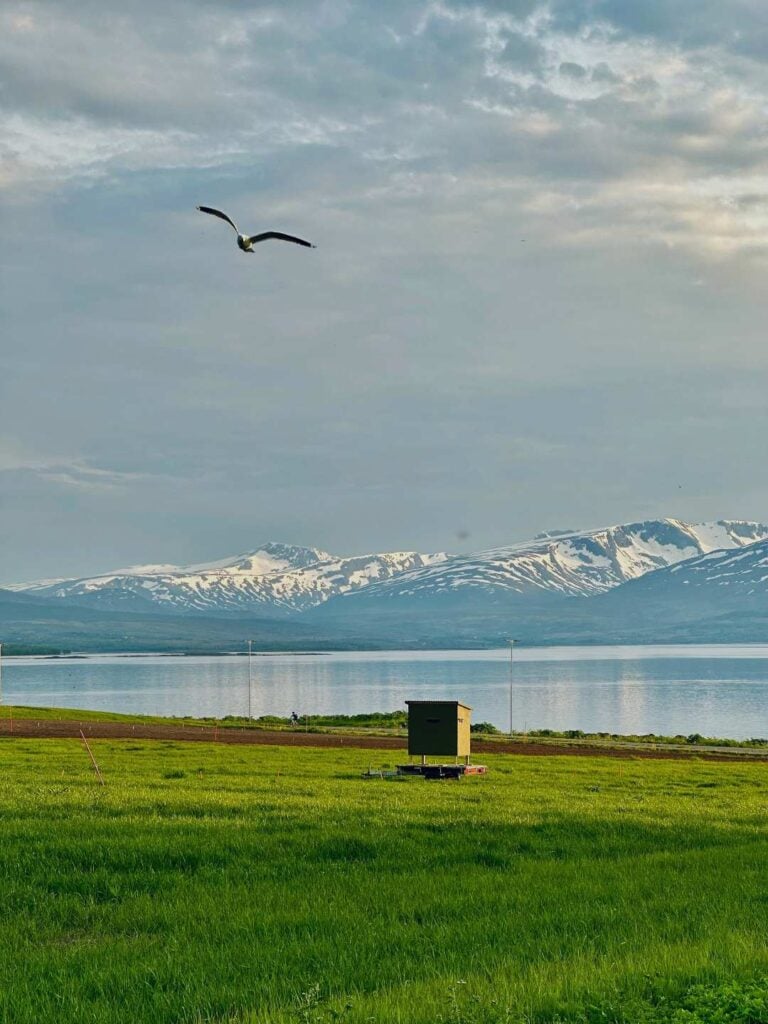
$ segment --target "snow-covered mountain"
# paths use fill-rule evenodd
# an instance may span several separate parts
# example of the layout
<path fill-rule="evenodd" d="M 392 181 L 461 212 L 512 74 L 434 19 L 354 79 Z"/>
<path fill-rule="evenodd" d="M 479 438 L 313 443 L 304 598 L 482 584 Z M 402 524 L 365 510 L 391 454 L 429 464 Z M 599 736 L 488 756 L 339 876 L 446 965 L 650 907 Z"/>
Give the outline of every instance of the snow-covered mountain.
<path fill-rule="evenodd" d="M 649 573 L 719 549 L 734 550 L 768 537 L 768 526 L 760 523 L 728 520 L 693 524 L 674 519 L 661 519 L 581 532 L 560 531 L 543 534 L 531 541 L 468 555 L 458 555 L 375 582 L 362 593 L 331 602 L 328 613 L 352 613 L 355 608 L 398 606 L 414 608 L 421 604 L 487 604 L 519 598 L 594 596 Z"/>
<path fill-rule="evenodd" d="M 716 550 L 648 573 L 587 601 L 571 602 L 565 627 L 577 637 L 586 636 L 591 640 L 610 638 L 610 642 L 765 643 L 768 639 L 768 540 L 761 540 L 734 550 Z"/>
<path fill-rule="evenodd" d="M 255 550 L 229 559 L 181 567 L 170 565 L 136 566 L 93 577 L 17 585 L 10 589 L 113 611 L 161 611 L 174 614 L 189 612 L 259 614 L 300 612 L 341 594 L 414 568 L 426 566 L 442 559 L 446 555 L 399 552 L 339 558 L 319 549 L 268 543 Z"/>
<path fill-rule="evenodd" d="M 671 566 L 695 566 L 703 554 L 705 567 L 717 563 L 712 552 L 725 552 L 724 557 L 738 557 L 734 550 L 768 539 L 768 525 L 731 520 L 692 524 L 671 518 L 580 532 L 553 531 L 526 542 L 469 555 L 452 556 L 403 552 L 340 557 L 315 548 L 269 543 L 238 557 L 187 566 L 139 565 L 97 576 L 20 585 L 12 589 L 51 600 L 108 611 L 183 614 L 276 616 L 312 612 L 355 633 L 379 626 L 382 615 L 395 617 L 418 632 L 418 617 L 446 627 L 470 615 L 480 624 L 496 611 L 505 617 L 509 608 L 543 610 L 559 599 L 595 597 Z"/>
<path fill-rule="evenodd" d="M 650 574 L 613 594 L 612 606 L 621 607 L 631 603 L 642 602 L 644 606 L 660 607 L 665 604 L 674 603 L 686 606 L 692 614 L 699 614 L 704 606 L 713 612 L 742 607 L 768 614 L 768 540 L 762 540 L 737 550 L 716 550 Z"/>

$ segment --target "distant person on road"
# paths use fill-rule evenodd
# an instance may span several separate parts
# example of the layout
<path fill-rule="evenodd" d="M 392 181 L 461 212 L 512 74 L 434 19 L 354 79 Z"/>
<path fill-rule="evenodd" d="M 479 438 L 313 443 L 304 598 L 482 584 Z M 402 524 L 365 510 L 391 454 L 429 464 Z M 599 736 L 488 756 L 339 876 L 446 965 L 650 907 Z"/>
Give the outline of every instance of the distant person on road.
<path fill-rule="evenodd" d="M 299 716 L 296 711 L 293 711 L 290 717 L 291 723 L 294 726 L 298 726 L 299 722 Z"/>

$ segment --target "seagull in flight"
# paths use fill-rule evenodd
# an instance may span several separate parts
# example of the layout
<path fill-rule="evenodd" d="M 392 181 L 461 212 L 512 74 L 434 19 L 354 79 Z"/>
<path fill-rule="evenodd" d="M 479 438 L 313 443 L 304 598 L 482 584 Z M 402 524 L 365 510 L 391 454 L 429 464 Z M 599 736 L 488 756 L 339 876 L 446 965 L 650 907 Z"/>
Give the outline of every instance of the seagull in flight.
<path fill-rule="evenodd" d="M 229 223 L 237 234 L 237 245 L 244 252 L 253 253 L 253 246 L 260 242 L 271 239 L 278 239 L 292 242 L 307 247 L 315 248 L 316 246 L 305 240 L 289 234 L 275 231 L 270 231 L 251 236 L 241 234 L 232 219 L 225 213 L 216 209 L 205 206 L 198 206 L 197 210 L 217 217 Z"/>

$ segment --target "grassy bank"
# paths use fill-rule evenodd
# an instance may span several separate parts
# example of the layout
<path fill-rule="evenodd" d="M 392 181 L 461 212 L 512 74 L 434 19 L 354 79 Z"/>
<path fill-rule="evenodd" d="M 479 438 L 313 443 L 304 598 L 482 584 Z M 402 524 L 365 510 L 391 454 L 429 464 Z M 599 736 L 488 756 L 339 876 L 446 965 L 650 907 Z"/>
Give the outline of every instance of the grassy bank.
<path fill-rule="evenodd" d="M 337 728 L 356 730 L 374 730 L 395 735 L 405 735 L 407 728 L 407 713 L 403 711 L 383 712 L 349 715 L 324 715 L 302 716 L 296 724 L 290 718 L 270 715 L 251 719 L 243 716 L 208 717 L 143 715 L 83 709 L 6 705 L 0 708 L 0 727 L 10 719 L 45 721 L 115 722 L 150 725 L 195 726 L 210 728 L 214 724 L 222 728 L 246 728 L 275 730 L 308 729 L 319 730 Z"/>
<path fill-rule="evenodd" d="M 242 716 L 210 717 L 141 715 L 70 708 L 49 708 L 4 705 L 0 709 L 0 733 L 9 729 L 8 720 L 100 722 L 112 722 L 209 728 L 213 725 L 223 728 L 324 732 L 337 732 L 397 736 L 407 736 L 407 712 L 402 710 L 358 714 L 302 715 L 297 723 L 286 717 L 269 715 L 251 719 Z M 577 729 L 562 731 L 543 729 L 514 732 L 511 737 L 488 722 L 474 722 L 471 730 L 476 739 L 508 745 L 510 741 L 524 743 L 533 740 L 556 745 L 599 747 L 625 746 L 682 748 L 687 749 L 729 748 L 760 752 L 768 749 L 768 738 L 739 739 L 710 737 L 699 735 L 618 734 L 605 732 L 586 732 Z"/>
<path fill-rule="evenodd" d="M 763 765 L 490 757 L 491 775 L 457 783 L 365 782 L 358 777 L 370 758 L 362 751 L 227 747 L 204 744 L 94 741 L 92 746 L 108 784 L 99 787 L 82 746 L 74 741 L 1 740 L 0 745 L 0 892 L 0 1020 L 17 1024 L 147 1022 L 395 1021 L 416 1024 L 534 1020 L 662 1020 L 681 999 L 703 999 L 768 970 L 765 923 L 768 894 L 765 801 L 768 786 Z M 688 990 L 700 983 L 711 986 L 699 997 Z"/>

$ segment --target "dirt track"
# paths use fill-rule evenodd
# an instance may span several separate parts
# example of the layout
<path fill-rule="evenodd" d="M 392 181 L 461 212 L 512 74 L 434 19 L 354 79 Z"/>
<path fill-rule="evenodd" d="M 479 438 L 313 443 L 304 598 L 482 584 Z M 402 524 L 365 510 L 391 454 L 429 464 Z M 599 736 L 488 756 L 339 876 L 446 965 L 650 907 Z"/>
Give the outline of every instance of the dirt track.
<path fill-rule="evenodd" d="M 81 729 L 88 738 L 215 742 L 229 744 L 274 745 L 336 748 L 341 747 L 406 751 L 406 740 L 397 737 L 311 733 L 296 731 L 268 731 L 264 730 L 172 725 L 148 725 L 117 722 L 81 722 L 74 720 L 3 719 L 0 723 L 0 739 L 21 738 L 79 738 Z M 475 740 L 472 747 L 475 754 L 494 753 L 545 756 L 565 755 L 574 756 L 600 756 L 627 759 L 636 758 L 674 760 L 696 758 L 714 761 L 740 762 L 749 761 L 768 762 L 768 753 L 763 751 L 715 749 L 654 749 L 626 746 L 605 746 L 528 741 L 504 742 L 486 742 Z"/>

